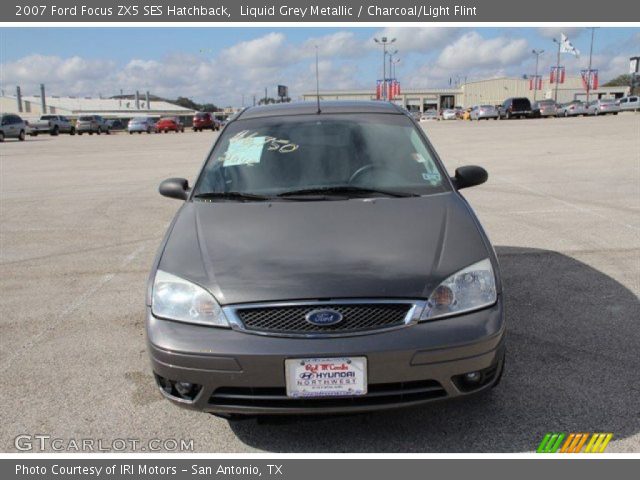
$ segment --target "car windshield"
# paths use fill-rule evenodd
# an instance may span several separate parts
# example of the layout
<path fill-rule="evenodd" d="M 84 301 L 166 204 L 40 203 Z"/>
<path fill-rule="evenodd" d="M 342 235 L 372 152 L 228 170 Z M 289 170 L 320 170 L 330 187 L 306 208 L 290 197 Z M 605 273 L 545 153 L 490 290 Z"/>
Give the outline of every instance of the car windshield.
<path fill-rule="evenodd" d="M 495 108 L 491 105 L 481 105 L 480 108 L 485 109 L 492 109 Z"/>
<path fill-rule="evenodd" d="M 40 119 L 47 120 L 57 118 L 52 115 L 44 115 L 40 117 L 42 118 Z"/>
<path fill-rule="evenodd" d="M 93 117 L 91 116 L 81 116 L 77 119 L 80 121 L 92 121 L 93 119 Z"/>
<path fill-rule="evenodd" d="M 289 192 L 314 189 L 333 189 L 345 187 L 343 191 L 360 189 L 379 190 L 421 195 L 445 191 L 448 187 L 428 145 L 407 116 L 390 114 L 323 114 L 286 116 L 239 120 L 228 125 L 209 158 L 196 184 L 194 196 L 229 192 L 273 196 Z"/>

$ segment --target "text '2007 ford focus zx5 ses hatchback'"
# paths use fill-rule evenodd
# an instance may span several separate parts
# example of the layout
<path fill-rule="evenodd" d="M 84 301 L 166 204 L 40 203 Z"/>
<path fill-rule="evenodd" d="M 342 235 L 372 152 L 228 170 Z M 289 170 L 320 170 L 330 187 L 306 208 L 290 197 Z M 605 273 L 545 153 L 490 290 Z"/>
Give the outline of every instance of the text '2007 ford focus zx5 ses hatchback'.
<path fill-rule="evenodd" d="M 461 167 L 451 179 L 419 126 L 397 106 L 383 102 L 328 103 L 279 105 L 246 109 L 224 127 L 192 189 L 185 179 L 168 179 L 159 186 L 163 195 L 184 200 L 163 241 L 150 276 L 147 297 L 147 336 L 153 371 L 162 394 L 179 405 L 224 416 L 353 412 L 403 406 L 471 394 L 490 388 L 500 380 L 504 359 L 504 316 L 499 273 L 495 254 L 473 211 L 457 190 L 487 181 L 487 172 L 479 167 Z"/>

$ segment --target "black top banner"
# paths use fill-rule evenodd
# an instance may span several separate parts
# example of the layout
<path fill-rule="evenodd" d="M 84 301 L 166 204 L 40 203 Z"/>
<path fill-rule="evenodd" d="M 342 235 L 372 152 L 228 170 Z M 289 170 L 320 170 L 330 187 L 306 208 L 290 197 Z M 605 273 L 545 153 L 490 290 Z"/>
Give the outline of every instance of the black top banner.
<path fill-rule="evenodd" d="M 375 22 L 383 23 L 396 22 L 430 23 L 455 22 L 475 23 L 482 22 L 596 22 L 640 22 L 640 3 L 627 0 L 608 0 L 604 9 L 601 2 L 593 0 L 574 1 L 542 0 L 529 1 L 521 0 L 438 0 L 432 3 L 409 0 L 281 0 L 277 2 L 257 0 L 148 0 L 127 2 L 123 0 L 57 0 L 53 2 L 45 2 L 41 0 L 8 0 L 0 3 L 0 22 L 9 22 L 216 22 L 220 23 L 255 22 Z"/>

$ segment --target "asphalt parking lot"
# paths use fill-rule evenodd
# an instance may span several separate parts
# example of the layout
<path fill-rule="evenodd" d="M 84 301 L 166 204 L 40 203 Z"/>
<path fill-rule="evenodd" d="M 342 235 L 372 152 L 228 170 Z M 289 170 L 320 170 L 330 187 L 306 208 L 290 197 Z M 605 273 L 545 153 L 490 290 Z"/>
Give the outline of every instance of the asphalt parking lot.
<path fill-rule="evenodd" d="M 281 452 L 524 452 L 534 450 L 546 432 L 614 432 L 608 452 L 640 452 L 640 115 L 631 113 L 605 117 L 475 122 L 431 122 L 423 125 L 451 173 L 464 164 L 480 164 L 491 173 L 487 184 L 464 191 L 496 247 L 503 272 L 509 329 L 506 373 L 499 388 L 478 397 L 396 411 L 346 417 L 297 419 L 273 425 L 247 421 L 232 423 L 207 415 L 179 409 L 160 397 L 152 379 L 145 348 L 144 323 L 144 285 L 155 251 L 179 202 L 157 195 L 157 185 L 166 177 L 183 176 L 193 180 L 216 134 L 210 132 L 154 135 L 39 136 L 23 142 L 7 141 L 0 146 L 0 369 L 1 451 L 15 451 L 14 438 L 20 434 L 45 434 L 64 439 L 193 439 L 196 452 L 276 451 Z"/>

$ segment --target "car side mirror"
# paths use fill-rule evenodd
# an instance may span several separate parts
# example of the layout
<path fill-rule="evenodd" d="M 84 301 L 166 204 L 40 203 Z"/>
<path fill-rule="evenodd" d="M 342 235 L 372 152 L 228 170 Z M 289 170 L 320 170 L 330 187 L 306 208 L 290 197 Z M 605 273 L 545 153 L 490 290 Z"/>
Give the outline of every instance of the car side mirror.
<path fill-rule="evenodd" d="M 165 180 L 160 184 L 159 189 L 160 194 L 166 197 L 178 199 L 182 200 L 186 200 L 188 196 L 190 189 L 189 190 L 188 180 L 181 178 L 170 178 Z"/>
<path fill-rule="evenodd" d="M 488 173 L 483 167 L 471 165 L 460 167 L 455 171 L 455 175 L 452 180 L 457 189 L 460 189 L 479 185 L 486 182 L 488 178 Z"/>

